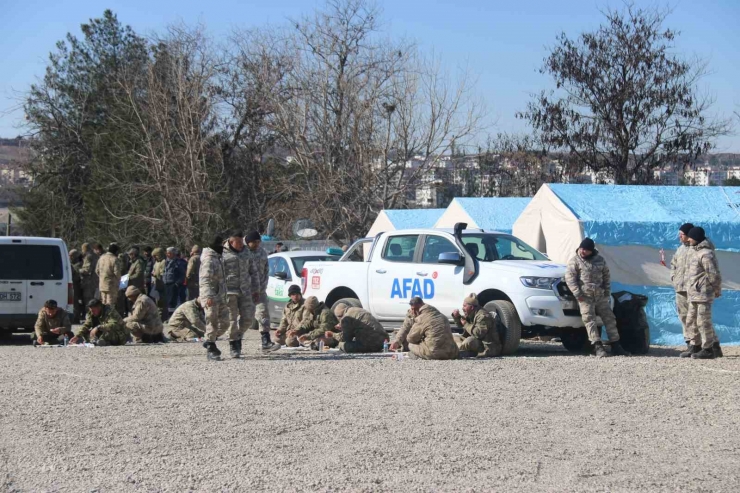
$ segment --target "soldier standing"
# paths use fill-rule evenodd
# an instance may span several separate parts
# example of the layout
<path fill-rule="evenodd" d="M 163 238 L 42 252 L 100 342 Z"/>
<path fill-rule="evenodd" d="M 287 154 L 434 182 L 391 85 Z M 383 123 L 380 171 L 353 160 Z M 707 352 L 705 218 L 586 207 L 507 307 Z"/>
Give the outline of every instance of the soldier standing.
<path fill-rule="evenodd" d="M 206 327 L 204 346 L 207 350 L 207 359 L 213 361 L 220 360 L 221 353 L 216 344 L 217 338 L 225 333 L 229 328 L 229 310 L 227 302 L 227 296 L 226 279 L 222 257 L 224 248 L 222 236 L 216 236 L 208 247 L 204 249 L 201 258 L 201 265 L 199 273 L 199 283 L 200 289 L 199 300 L 205 311 Z"/>
<path fill-rule="evenodd" d="M 262 341 L 262 350 L 271 351 L 281 348 L 279 344 L 274 344 L 270 338 L 270 322 L 268 310 L 267 290 L 269 278 L 269 268 L 267 252 L 261 246 L 261 237 L 257 231 L 252 231 L 245 238 L 249 254 L 257 271 L 258 277 L 258 290 L 253 293 L 253 300 L 256 304 L 255 311 L 255 317 L 252 323 L 252 328 L 259 329 Z"/>
<path fill-rule="evenodd" d="M 430 360 L 439 360 L 458 359 L 459 350 L 454 340 L 448 319 L 434 307 L 425 303 L 420 297 L 414 297 L 409 302 L 414 316 L 414 320 L 407 337 L 408 347 L 412 357 Z"/>
<path fill-rule="evenodd" d="M 98 255 L 94 253 L 92 248 L 89 243 L 85 243 L 81 246 L 83 261 L 80 271 L 82 292 L 83 309 L 87 310 L 87 305 L 89 301 L 96 297 L 96 293 L 99 288 L 99 280 L 97 276 L 96 270 L 98 259 Z"/>
<path fill-rule="evenodd" d="M 165 269 L 165 251 L 161 248 L 155 248 L 152 253 L 154 260 L 154 264 L 152 272 L 154 287 L 158 295 L 157 305 L 161 313 L 162 320 L 166 320 L 168 314 L 164 279 Z"/>
<path fill-rule="evenodd" d="M 111 243 L 108 248 L 108 252 L 101 256 L 98 260 L 96 268 L 96 273 L 99 280 L 99 287 L 101 300 L 104 304 L 115 308 L 122 274 L 122 266 L 120 261 L 117 256 L 120 250 L 116 243 Z"/>
<path fill-rule="evenodd" d="M 616 318 L 609 304 L 609 298 L 611 294 L 610 274 L 609 269 L 604 259 L 599 254 L 592 239 L 586 238 L 582 242 L 574 255 L 568 263 L 565 277 L 567 285 L 579 303 L 580 312 L 588 333 L 588 336 L 597 357 L 604 357 L 608 356 L 601 339 L 601 329 L 596 323 L 596 316 L 600 316 L 605 325 L 608 337 L 612 350 L 612 355 L 630 356 L 628 352 L 624 350 L 619 342 L 619 335 L 616 323 Z"/>
<path fill-rule="evenodd" d="M 672 258 L 670 267 L 671 271 L 671 279 L 676 295 L 676 305 L 679 318 L 682 326 L 684 338 L 688 348 L 691 349 L 688 334 L 686 328 L 686 317 L 688 310 L 688 304 L 687 289 L 688 279 L 687 262 L 690 249 L 688 234 L 690 230 L 694 227 L 692 223 L 685 223 L 679 228 L 678 237 L 680 244 Z"/>
<path fill-rule="evenodd" d="M 223 256 L 223 262 L 226 279 L 227 295 L 227 301 L 229 309 L 230 327 L 229 337 L 230 341 L 230 353 L 233 358 L 239 358 L 241 354 L 241 344 L 243 335 L 250 326 L 254 317 L 254 302 L 253 295 L 259 292 L 259 279 L 257 269 L 244 243 L 244 237 L 242 231 L 234 230 L 224 245 Z"/>
<path fill-rule="evenodd" d="M 713 359 L 722 355 L 718 339 L 715 333 L 712 321 L 712 306 L 714 299 L 721 297 L 721 288 L 722 280 L 713 244 L 706 237 L 704 229 L 700 227 L 694 227 L 688 233 L 690 248 L 687 264 L 688 274 L 688 282 L 687 293 L 689 305 L 686 320 L 687 334 L 689 338 L 689 347 L 686 352 L 681 353 L 681 357 L 691 357 L 697 359 Z"/>
<path fill-rule="evenodd" d="M 155 262 L 152 255 L 152 246 L 146 246 L 143 250 L 143 258 L 146 264 L 144 276 L 145 282 L 145 293 L 150 296 L 151 293 L 152 277 L 154 265 Z"/>
<path fill-rule="evenodd" d="M 501 355 L 502 347 L 497 329 L 496 314 L 489 312 L 480 306 L 476 294 L 472 293 L 463 300 L 463 318 L 458 310 L 454 310 L 452 316 L 459 328 L 463 330 L 463 337 L 455 336 L 460 352 L 460 357 L 492 357 Z"/>
<path fill-rule="evenodd" d="M 83 264 L 81 256 L 78 250 L 74 249 L 69 252 L 69 257 L 72 270 L 73 288 L 73 323 L 79 323 L 83 312 L 82 305 L 82 284 L 80 271 Z"/>
<path fill-rule="evenodd" d="M 187 300 L 190 301 L 197 299 L 199 294 L 199 275 L 201 250 L 198 245 L 194 245 L 191 249 L 191 254 L 188 260 L 186 272 L 187 296 Z"/>
<path fill-rule="evenodd" d="M 148 343 L 165 342 L 163 335 L 163 325 L 155 302 L 149 297 L 141 292 L 139 288 L 130 285 L 126 290 L 125 294 L 132 306 L 131 314 L 123 320 L 126 328 L 134 338 L 135 342 L 140 343 Z"/>

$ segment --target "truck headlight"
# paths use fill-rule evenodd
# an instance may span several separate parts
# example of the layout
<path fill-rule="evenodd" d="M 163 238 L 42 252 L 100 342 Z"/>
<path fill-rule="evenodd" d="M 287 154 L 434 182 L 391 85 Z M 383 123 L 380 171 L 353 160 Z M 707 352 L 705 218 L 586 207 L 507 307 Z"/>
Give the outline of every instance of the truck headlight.
<path fill-rule="evenodd" d="M 526 276 L 524 277 L 520 277 L 520 280 L 525 287 L 539 289 L 552 290 L 553 284 L 559 280 L 559 278 L 543 277 L 536 277 Z"/>

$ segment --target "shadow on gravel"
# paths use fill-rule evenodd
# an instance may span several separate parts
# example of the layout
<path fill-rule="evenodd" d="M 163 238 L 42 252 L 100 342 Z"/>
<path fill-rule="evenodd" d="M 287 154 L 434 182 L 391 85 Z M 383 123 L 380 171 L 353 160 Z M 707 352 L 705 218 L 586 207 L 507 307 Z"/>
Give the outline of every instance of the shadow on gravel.
<path fill-rule="evenodd" d="M 0 346 L 31 346 L 31 332 L 25 333 L 14 333 L 12 334 L 4 331 L 0 331 Z"/>

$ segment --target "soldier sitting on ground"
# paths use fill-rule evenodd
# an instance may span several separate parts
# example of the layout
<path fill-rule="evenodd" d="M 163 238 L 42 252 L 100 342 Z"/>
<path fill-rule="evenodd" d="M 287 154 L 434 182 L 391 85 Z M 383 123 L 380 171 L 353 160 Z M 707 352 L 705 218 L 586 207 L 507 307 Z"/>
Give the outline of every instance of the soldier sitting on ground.
<path fill-rule="evenodd" d="M 314 342 L 315 340 L 317 346 L 319 340 L 325 339 L 325 333 L 328 331 L 333 331 L 339 322 L 331 309 L 322 302 L 320 303 L 315 296 L 309 296 L 304 303 L 304 309 L 301 322 L 297 332 L 298 336 L 298 342 L 302 344 Z M 325 344 L 329 341 L 324 340 Z"/>
<path fill-rule="evenodd" d="M 380 323 L 367 311 L 361 308 L 349 307 L 343 303 L 334 308 L 334 313 L 340 323 L 334 327 L 337 332 L 329 331 L 325 333 L 325 337 L 336 339 L 339 343 L 339 349 L 346 353 L 365 353 L 382 352 L 385 339 L 389 336 Z"/>
<path fill-rule="evenodd" d="M 165 342 L 163 334 L 163 325 L 156 304 L 151 298 L 144 294 L 137 287 L 129 286 L 126 290 L 126 296 L 132 304 L 131 314 L 122 321 L 133 336 L 136 343 L 148 343 Z"/>
<path fill-rule="evenodd" d="M 460 351 L 459 355 L 463 358 L 470 357 L 492 357 L 501 355 L 502 347 L 497 329 L 496 314 L 489 312 L 480 306 L 476 294 L 472 293 L 463 300 L 464 318 L 458 310 L 454 310 L 452 316 L 459 328 L 463 330 L 463 336 L 455 335 L 454 337 Z"/>
<path fill-rule="evenodd" d="M 59 344 L 60 338 L 67 334 L 71 339 L 74 335 L 71 329 L 71 324 L 68 314 L 65 310 L 58 308 L 58 303 L 54 300 L 47 300 L 39 312 L 35 326 L 35 333 L 32 340 L 34 346 L 46 344 Z"/>
<path fill-rule="evenodd" d="M 130 335 L 117 311 L 112 306 L 104 305 L 101 300 L 94 298 L 88 304 L 88 313 L 85 322 L 77 335 L 70 340 L 70 343 L 75 344 L 83 341 L 92 342 L 100 346 L 117 346 L 126 344 Z"/>
<path fill-rule="evenodd" d="M 413 323 L 407 336 L 408 348 L 412 358 L 435 360 L 457 359 L 459 352 L 458 348 L 455 343 L 447 317 L 443 315 L 434 307 L 425 303 L 420 297 L 413 297 L 409 303 L 413 311 L 414 317 Z"/>
<path fill-rule="evenodd" d="M 295 285 L 291 285 L 287 291 L 291 301 L 286 306 L 283 311 L 283 315 L 279 326 L 275 334 L 275 342 L 282 345 L 286 344 L 287 337 L 289 332 L 293 332 L 293 336 L 295 339 L 295 331 L 299 328 L 303 316 L 304 306 L 304 300 L 299 286 Z M 292 339 L 290 343 L 294 343 L 294 347 L 298 345 L 297 338 L 294 342 Z"/>
<path fill-rule="evenodd" d="M 205 313 L 198 299 L 194 299 L 186 302 L 179 306 L 168 321 L 169 333 L 168 337 L 173 341 L 178 342 L 184 342 L 198 338 L 203 338 L 206 330 Z"/>

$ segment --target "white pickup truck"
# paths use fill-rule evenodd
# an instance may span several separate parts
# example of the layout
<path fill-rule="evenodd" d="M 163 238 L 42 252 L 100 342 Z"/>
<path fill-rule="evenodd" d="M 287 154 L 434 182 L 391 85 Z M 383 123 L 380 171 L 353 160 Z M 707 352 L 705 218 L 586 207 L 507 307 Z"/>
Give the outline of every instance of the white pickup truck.
<path fill-rule="evenodd" d="M 559 336 L 568 350 L 582 350 L 585 334 L 577 303 L 563 281 L 566 266 L 549 261 L 547 257 L 512 235 L 482 230 L 468 230 L 465 223 L 457 223 L 454 229 L 414 229 L 389 232 L 356 242 L 338 262 L 306 262 L 301 274 L 304 296 L 313 295 L 330 306 L 348 298 L 352 304 L 366 308 L 387 328 L 398 328 L 405 316 L 410 298 L 418 295 L 444 313 L 451 314 L 468 294 L 475 293 L 487 310 L 497 312 L 504 326 L 503 341 L 504 355 L 516 352 L 520 339 L 542 335 Z"/>

